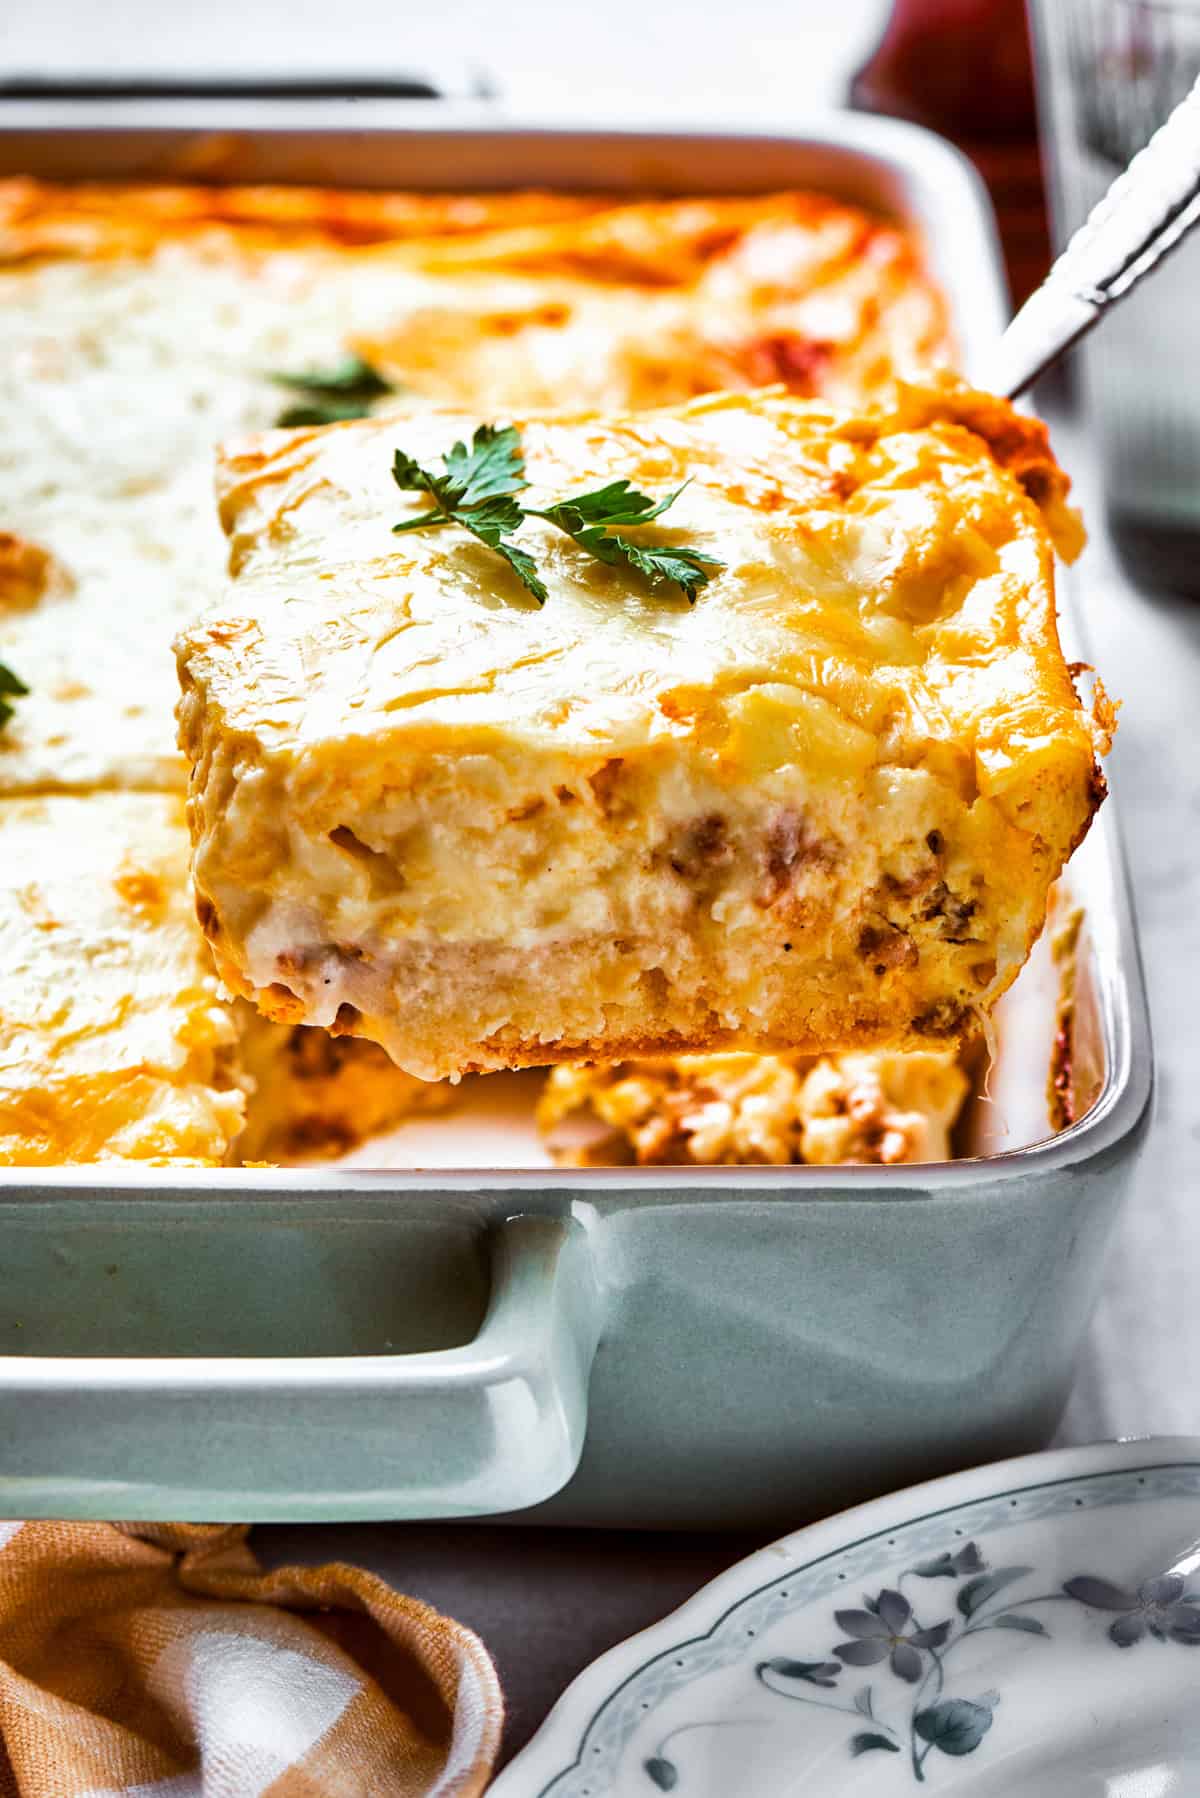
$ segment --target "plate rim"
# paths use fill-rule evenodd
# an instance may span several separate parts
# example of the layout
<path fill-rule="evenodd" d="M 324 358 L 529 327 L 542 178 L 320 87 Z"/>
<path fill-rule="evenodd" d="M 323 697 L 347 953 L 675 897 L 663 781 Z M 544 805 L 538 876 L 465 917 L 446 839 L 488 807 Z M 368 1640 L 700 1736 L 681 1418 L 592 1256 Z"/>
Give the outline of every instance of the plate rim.
<path fill-rule="evenodd" d="M 680 1633 L 686 1629 L 689 1640 L 712 1629 L 736 1599 L 753 1593 L 759 1573 L 778 1563 L 827 1558 L 864 1536 L 920 1521 L 941 1511 L 1008 1494 L 1015 1489 L 1097 1474 L 1148 1471 L 1167 1463 L 1200 1463 L 1200 1435 L 1147 1434 L 1056 1448 L 984 1464 L 901 1488 L 798 1528 L 754 1551 L 708 1581 L 664 1617 L 616 1643 L 583 1668 L 561 1694 L 533 1736 L 487 1789 L 494 1798 L 542 1798 L 547 1784 L 577 1765 L 585 1735 L 604 1704 L 651 1660 L 671 1648 L 683 1646 Z"/>

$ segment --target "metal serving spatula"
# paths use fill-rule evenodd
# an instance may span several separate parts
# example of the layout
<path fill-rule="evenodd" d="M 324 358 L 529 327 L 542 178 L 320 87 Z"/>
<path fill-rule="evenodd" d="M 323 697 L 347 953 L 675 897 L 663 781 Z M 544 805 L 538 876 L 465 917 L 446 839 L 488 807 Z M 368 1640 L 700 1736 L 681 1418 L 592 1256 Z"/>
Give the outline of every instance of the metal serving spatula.
<path fill-rule="evenodd" d="M 982 386 L 1012 399 L 1022 392 L 1164 259 L 1200 221 L 1200 80 L 1104 195 L 1051 268 L 1050 273 L 1009 324 L 983 373 Z M 1181 379 L 1195 378 L 1197 371 L 1181 370 Z"/>

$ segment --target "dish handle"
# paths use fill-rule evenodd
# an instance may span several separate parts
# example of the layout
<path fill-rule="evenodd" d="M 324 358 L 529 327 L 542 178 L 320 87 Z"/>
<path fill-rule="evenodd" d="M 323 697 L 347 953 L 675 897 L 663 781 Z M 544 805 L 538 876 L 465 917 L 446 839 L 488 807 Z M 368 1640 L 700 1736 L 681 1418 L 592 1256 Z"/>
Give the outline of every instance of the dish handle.
<path fill-rule="evenodd" d="M 396 1401 L 426 1406 L 430 1431 L 475 1451 L 435 1489 L 424 1487 L 419 1504 L 423 1517 L 493 1513 L 526 1508 L 552 1496 L 566 1484 L 578 1467 L 586 1431 L 588 1383 L 598 1336 L 598 1301 L 585 1230 L 571 1218 L 518 1215 L 509 1218 L 495 1230 L 492 1248 L 491 1297 L 480 1331 L 472 1342 L 451 1349 L 391 1358 L 387 1377 Z"/>
<path fill-rule="evenodd" d="M 475 1339 L 450 1347 L 404 1354 L 180 1357 L 0 1356 L 0 1504 L 4 1515 L 27 1517 L 242 1520 L 436 1519 L 500 1514 L 533 1506 L 560 1490 L 576 1471 L 586 1431 L 589 1375 L 599 1333 L 599 1302 L 586 1230 L 571 1216 L 524 1214 L 507 1217 L 490 1231 L 490 1299 Z"/>

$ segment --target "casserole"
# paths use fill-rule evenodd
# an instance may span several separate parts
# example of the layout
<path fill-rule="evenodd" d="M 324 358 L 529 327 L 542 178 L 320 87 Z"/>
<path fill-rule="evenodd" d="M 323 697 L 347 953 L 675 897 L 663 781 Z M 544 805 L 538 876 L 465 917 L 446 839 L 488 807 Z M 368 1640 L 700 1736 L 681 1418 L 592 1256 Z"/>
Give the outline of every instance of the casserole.
<path fill-rule="evenodd" d="M 1106 809 L 1071 871 L 1071 895 L 1085 910 L 1074 997 L 1080 1122 L 1049 1140 L 1043 1089 L 1058 987 L 1040 952 L 1001 1008 L 993 1106 L 976 1107 L 976 1159 L 926 1168 L 546 1170 L 517 1146 L 503 1167 L 492 1136 L 489 1166 L 436 1171 L 12 1170 L 0 1174 L 0 1429 L 0 1504 L 12 1515 L 241 1518 L 462 1517 L 539 1506 L 543 1518 L 588 1523 L 763 1524 L 822 1511 L 911 1477 L 1042 1444 L 1063 1404 L 1116 1206 L 1129 1186 L 1151 1086 L 1145 1003 L 1114 828 Z M 11 103 L 0 121 L 2 168 L 54 177 L 213 174 L 229 179 L 412 183 L 416 169 L 430 188 L 544 182 L 570 187 L 738 190 L 812 185 L 911 219 L 926 235 L 968 360 L 988 345 L 1003 320 L 994 249 L 975 183 L 953 153 L 909 127 L 837 118 L 798 137 L 409 123 L 387 108 L 244 109 L 43 109 Z"/>
<path fill-rule="evenodd" d="M 698 387 L 776 379 L 798 392 L 834 395 L 882 386 L 902 367 L 931 365 L 947 354 L 944 305 L 907 230 L 861 209 L 815 194 L 654 200 L 529 192 L 464 195 L 277 186 L 41 182 L 26 175 L 0 182 L 0 493 L 10 532 L 0 540 L 0 659 L 32 676 L 15 709 L 0 700 L 0 794 L 176 790 L 187 766 L 173 747 L 171 638 L 221 592 L 225 555 L 212 501 L 213 440 L 272 424 L 357 415 L 373 404 L 405 413 L 447 393 L 491 409 L 513 392 L 688 399 Z M 262 1027 L 249 1005 L 232 1010 L 239 1049 L 228 1072 L 247 1089 L 245 1121 L 226 1157 L 210 1135 L 211 1161 L 332 1153 L 440 1097 L 364 1042 Z M 130 1140 L 118 1111 L 111 1131 L 62 1132 L 18 1031 L 0 1062 L 0 1164 L 112 1159 Z M 151 949 L 126 909 L 121 948 L 127 967 Z M 54 867 L 26 866 L 21 883 L 53 888 Z M 4 1111 L 44 1125 L 4 1135 Z M 110 1077 L 131 1059 L 111 1032 Z M 173 927 L 187 937 L 186 905 L 177 906 Z M 0 975 L 0 1014 L 14 1011 Z"/>
<path fill-rule="evenodd" d="M 1054 548 L 1074 549 L 1080 531 L 1041 423 L 949 380 L 903 387 L 870 413 L 772 392 L 714 394 L 646 411 L 517 413 L 500 432 L 457 410 L 362 418 L 325 429 L 259 433 L 217 451 L 217 487 L 233 576 L 217 607 L 178 636 L 180 742 L 192 766 L 189 801 L 197 907 L 224 983 L 270 1016 L 372 1039 L 418 1078 L 691 1047 L 927 1048 L 956 1037 L 1011 984 L 1044 920 L 1047 894 L 1105 791 L 1097 757 L 1108 736 L 1084 712 L 1056 636 Z M 431 529 L 427 492 L 396 507 L 393 457 L 411 478 L 463 454 L 469 440 L 495 461 L 481 481 L 519 482 L 531 529 L 489 556 L 463 528 Z M 651 535 L 602 534 L 555 496 L 630 491 L 651 517 L 669 499 Z M 653 581 L 641 566 L 652 554 L 676 572 Z"/>

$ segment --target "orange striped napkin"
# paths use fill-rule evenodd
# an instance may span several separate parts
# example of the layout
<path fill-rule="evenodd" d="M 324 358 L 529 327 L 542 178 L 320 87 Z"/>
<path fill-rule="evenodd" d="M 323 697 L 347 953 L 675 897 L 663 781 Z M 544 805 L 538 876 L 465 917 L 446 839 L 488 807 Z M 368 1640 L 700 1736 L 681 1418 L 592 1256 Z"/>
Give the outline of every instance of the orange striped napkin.
<path fill-rule="evenodd" d="M 498 1748 L 503 1708 L 494 1667 L 472 1632 L 356 1568 L 341 1565 L 262 1572 L 247 1544 L 247 1527 L 29 1522 L 0 1524 L 0 1796 L 10 1798 L 442 1798 L 483 1792 Z"/>

